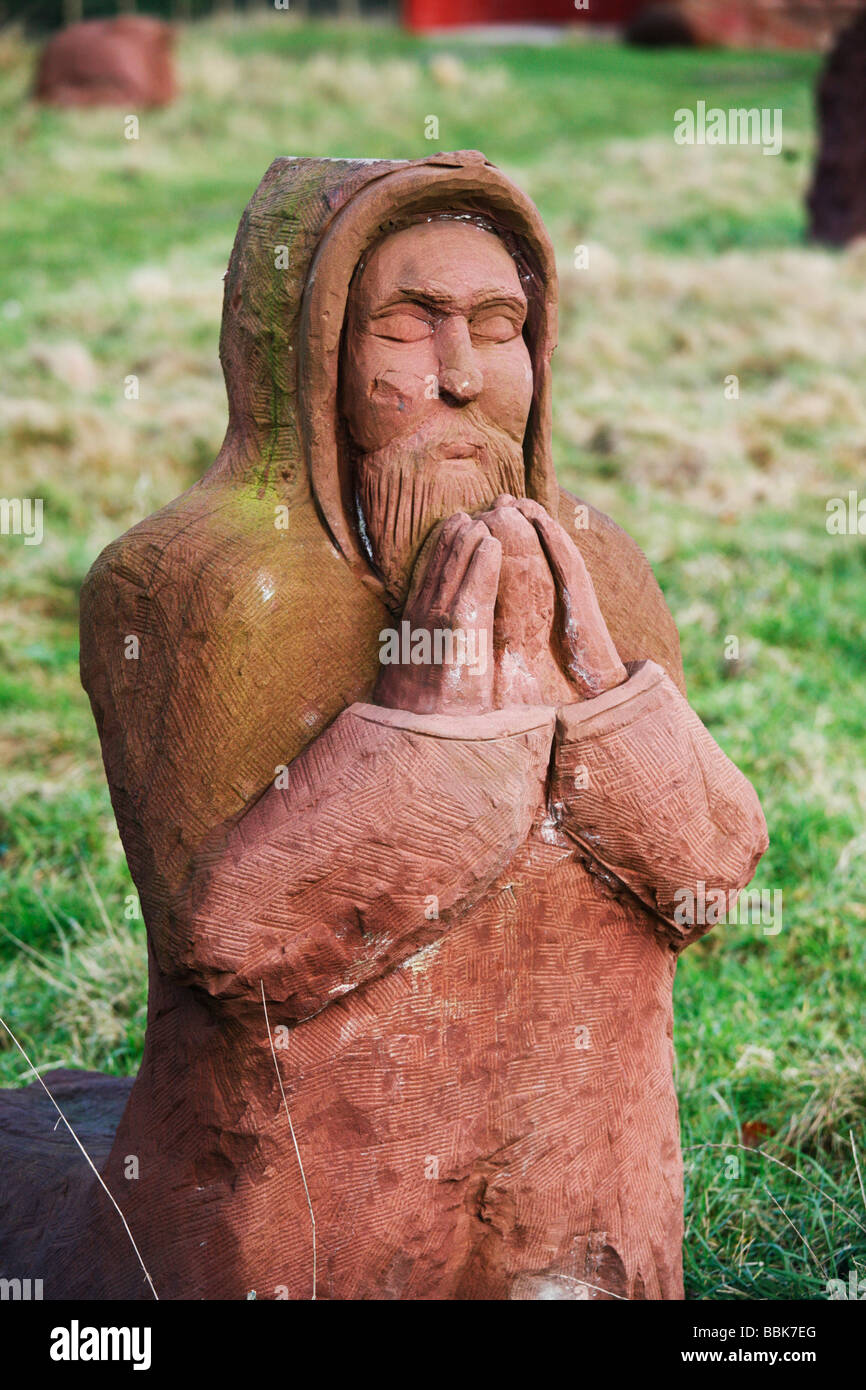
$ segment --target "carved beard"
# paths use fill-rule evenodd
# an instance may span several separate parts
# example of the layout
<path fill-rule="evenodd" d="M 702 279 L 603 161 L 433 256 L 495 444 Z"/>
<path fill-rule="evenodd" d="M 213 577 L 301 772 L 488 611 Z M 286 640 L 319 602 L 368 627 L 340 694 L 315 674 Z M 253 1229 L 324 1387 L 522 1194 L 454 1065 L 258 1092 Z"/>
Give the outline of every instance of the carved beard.
<path fill-rule="evenodd" d="M 392 442 L 378 450 L 357 457 L 355 468 L 356 496 L 372 558 L 383 579 L 391 606 L 402 611 L 416 558 L 434 524 L 460 511 L 471 513 L 489 507 L 498 495 L 509 493 L 516 497 L 525 496 L 525 475 L 522 445 L 486 421 L 467 426 L 465 414 L 459 424 L 427 423 L 409 437 Z M 466 455 L 471 450 L 478 452 L 474 466 L 451 468 L 442 460 Z"/>

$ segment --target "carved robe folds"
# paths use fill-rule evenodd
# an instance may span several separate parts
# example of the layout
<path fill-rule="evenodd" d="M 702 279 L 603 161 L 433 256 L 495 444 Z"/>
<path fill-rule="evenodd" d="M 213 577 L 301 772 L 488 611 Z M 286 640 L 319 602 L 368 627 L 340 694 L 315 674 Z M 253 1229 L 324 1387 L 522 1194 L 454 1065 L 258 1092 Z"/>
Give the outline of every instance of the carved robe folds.
<path fill-rule="evenodd" d="M 628 682 L 593 700 L 561 708 L 508 710 L 475 717 L 418 716 L 363 703 L 351 706 L 290 765 L 286 788 L 270 788 L 221 842 L 202 852 L 194 876 L 206 886 L 195 901 L 179 898 L 160 964 L 223 998 L 260 996 L 286 1003 L 280 1018 L 307 1022 L 292 1032 L 284 1063 L 292 1115 L 315 1209 L 324 1285 L 337 1297 L 361 1296 L 372 1281 L 395 1297 L 681 1297 L 679 1239 L 682 1181 L 672 1080 L 671 987 L 676 952 L 707 929 L 674 922 L 674 893 L 702 881 L 728 890 L 746 885 L 766 844 L 764 819 L 751 785 L 720 750 L 661 668 L 647 660 L 632 665 Z M 405 1252 L 396 1269 L 388 1251 Z"/>

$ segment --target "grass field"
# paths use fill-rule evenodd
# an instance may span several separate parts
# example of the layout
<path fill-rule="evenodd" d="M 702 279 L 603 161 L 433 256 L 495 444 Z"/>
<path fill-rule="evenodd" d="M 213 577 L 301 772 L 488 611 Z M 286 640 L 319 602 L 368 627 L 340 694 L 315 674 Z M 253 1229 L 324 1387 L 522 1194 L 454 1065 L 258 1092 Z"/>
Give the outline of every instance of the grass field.
<path fill-rule="evenodd" d="M 770 936 L 758 926 L 721 926 L 685 956 L 678 977 L 676 1042 L 687 1177 L 686 1290 L 691 1298 L 825 1298 L 827 1278 L 866 1275 L 866 1203 L 855 1160 L 866 1163 L 863 1021 L 866 968 L 866 743 L 863 738 L 866 554 L 863 537 L 827 534 L 826 499 L 866 488 L 866 246 L 835 254 L 805 244 L 804 195 L 812 165 L 812 56 L 708 53 L 638 54 L 601 41 L 537 48 L 422 44 L 391 30 L 306 28 L 280 13 L 267 22 L 211 23 L 185 32 L 178 51 L 183 97 L 171 110 L 142 114 L 138 141 L 123 138 L 123 112 L 40 112 L 26 100 L 34 52 L 14 34 L 0 34 L 0 118 L 4 198 L 0 207 L 0 329 L 4 366 L 0 413 L 0 496 L 44 498 L 45 542 L 0 536 L 0 754 L 0 1008 L 41 1070 L 60 1065 L 134 1072 L 140 1055 L 146 1006 L 144 929 L 126 914 L 132 887 L 114 825 L 93 722 L 77 676 L 77 593 L 86 570 L 106 542 L 190 484 L 217 453 L 226 417 L 217 350 L 222 278 L 240 212 L 274 154 L 419 156 L 434 148 L 480 147 L 537 201 L 556 245 L 563 293 L 554 408 L 556 461 L 562 480 L 624 524 L 647 551 L 680 627 L 690 699 L 703 721 L 760 791 L 772 838 L 755 885 L 784 892 L 783 930 Z M 673 111 L 702 99 L 710 105 L 782 108 L 786 143 L 778 158 L 753 147 L 682 147 L 672 141 Z M 23 1081 L 21 1057 L 0 1040 L 1 1083 Z M 124 377 L 138 375 L 140 400 L 124 400 Z M 424 139 L 427 116 L 439 118 L 439 140 Z M 575 268 L 575 246 L 588 247 L 588 268 Z"/>

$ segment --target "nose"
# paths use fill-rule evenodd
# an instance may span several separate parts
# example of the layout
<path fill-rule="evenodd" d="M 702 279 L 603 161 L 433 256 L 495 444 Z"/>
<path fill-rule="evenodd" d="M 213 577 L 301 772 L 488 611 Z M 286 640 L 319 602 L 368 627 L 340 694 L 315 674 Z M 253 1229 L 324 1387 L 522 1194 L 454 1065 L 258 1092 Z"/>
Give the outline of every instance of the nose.
<path fill-rule="evenodd" d="M 439 360 L 438 383 L 440 397 L 446 397 L 460 404 L 466 404 L 477 398 L 483 386 L 483 376 L 471 340 L 467 320 L 462 315 L 451 315 L 441 322 L 436 331 Z"/>

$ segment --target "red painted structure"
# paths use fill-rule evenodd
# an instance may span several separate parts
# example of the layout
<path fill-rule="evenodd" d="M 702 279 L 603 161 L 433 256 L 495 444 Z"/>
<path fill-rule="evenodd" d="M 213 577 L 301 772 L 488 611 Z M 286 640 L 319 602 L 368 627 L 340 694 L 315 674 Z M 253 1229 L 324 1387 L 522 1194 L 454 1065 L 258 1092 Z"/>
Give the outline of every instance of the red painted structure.
<path fill-rule="evenodd" d="M 655 0 L 682 15 L 699 45 L 741 48 L 787 48 L 821 50 L 828 48 L 839 30 L 862 10 L 863 0 Z M 575 0 L 403 0 L 404 26 L 419 33 L 475 25 L 543 24 L 585 24 L 624 27 L 650 4 L 652 0 L 589 0 L 587 9 L 575 9 Z"/>
<path fill-rule="evenodd" d="M 588 9 L 577 9 L 573 0 L 404 0 L 403 12 L 405 27 L 415 31 L 428 31 L 432 29 L 476 25 L 511 24 L 556 24 L 575 23 L 624 24 L 646 5 L 646 0 L 590 0 Z"/>

